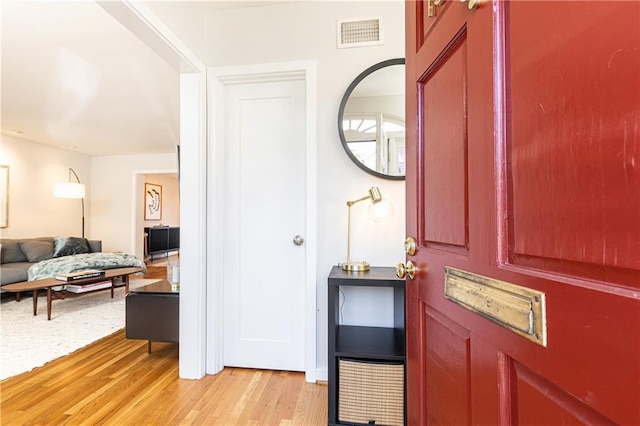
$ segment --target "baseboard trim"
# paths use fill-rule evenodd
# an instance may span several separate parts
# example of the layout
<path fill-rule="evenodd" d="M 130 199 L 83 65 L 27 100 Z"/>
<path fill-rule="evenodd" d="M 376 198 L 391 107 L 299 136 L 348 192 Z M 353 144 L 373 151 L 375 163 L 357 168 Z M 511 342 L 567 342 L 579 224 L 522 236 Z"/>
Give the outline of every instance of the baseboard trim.
<path fill-rule="evenodd" d="M 316 381 L 328 381 L 328 368 L 319 368 L 321 369 L 316 369 Z"/>

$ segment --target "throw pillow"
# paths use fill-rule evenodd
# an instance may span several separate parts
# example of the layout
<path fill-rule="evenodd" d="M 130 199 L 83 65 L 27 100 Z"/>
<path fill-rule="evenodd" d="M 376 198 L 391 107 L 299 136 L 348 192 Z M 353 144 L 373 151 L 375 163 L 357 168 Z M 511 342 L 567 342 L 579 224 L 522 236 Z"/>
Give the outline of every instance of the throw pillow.
<path fill-rule="evenodd" d="M 29 262 L 33 263 L 52 258 L 53 256 L 53 246 L 52 242 L 48 241 L 26 240 L 24 241 L 20 241 L 20 248 L 25 254 Z"/>
<path fill-rule="evenodd" d="M 54 243 L 54 248 L 53 257 L 59 257 L 69 255 L 85 253 L 91 253 L 88 242 L 85 238 L 71 237 L 53 237 Z"/>
<path fill-rule="evenodd" d="M 20 248 L 19 244 L 19 240 L 15 239 L 1 239 L 0 242 L 2 246 L 0 252 L 0 259 L 1 263 L 25 262 L 29 261 L 28 260 L 25 255 Z"/>

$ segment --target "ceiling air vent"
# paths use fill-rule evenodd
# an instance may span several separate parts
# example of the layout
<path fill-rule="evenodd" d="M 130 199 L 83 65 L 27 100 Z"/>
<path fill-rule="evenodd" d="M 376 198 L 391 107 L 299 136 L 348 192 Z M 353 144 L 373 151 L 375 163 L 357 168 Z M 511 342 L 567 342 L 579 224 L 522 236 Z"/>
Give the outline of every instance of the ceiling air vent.
<path fill-rule="evenodd" d="M 382 37 L 382 27 L 380 18 L 359 18 L 357 19 L 352 19 L 338 20 L 337 25 L 337 48 L 346 48 L 379 45 L 383 44 Z"/>

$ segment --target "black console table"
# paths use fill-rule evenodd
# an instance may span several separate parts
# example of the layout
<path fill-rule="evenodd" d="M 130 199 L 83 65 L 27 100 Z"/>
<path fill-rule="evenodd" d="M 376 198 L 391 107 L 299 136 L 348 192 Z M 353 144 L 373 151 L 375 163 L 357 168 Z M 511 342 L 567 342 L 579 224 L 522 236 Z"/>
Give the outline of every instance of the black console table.
<path fill-rule="evenodd" d="M 151 341 L 179 343 L 179 289 L 166 281 L 160 281 L 130 291 L 126 297 L 126 325 L 125 332 L 126 338 L 148 340 L 148 352 L 151 353 Z"/>
<path fill-rule="evenodd" d="M 405 336 L 405 281 L 396 277 L 394 267 L 371 267 L 370 271 L 360 272 L 343 271 L 340 266 L 334 266 L 328 278 L 328 425 L 357 424 L 370 424 L 401 425 L 406 423 L 406 400 L 405 393 L 406 359 Z M 375 327 L 340 324 L 340 313 L 339 290 L 341 286 L 374 287 L 393 288 L 394 327 Z"/>
<path fill-rule="evenodd" d="M 160 226 L 156 227 L 144 227 L 146 247 L 147 251 L 146 253 L 151 260 L 155 254 L 166 254 L 168 257 L 168 253 L 172 251 L 178 251 L 180 247 L 180 227 L 164 226 Z"/>

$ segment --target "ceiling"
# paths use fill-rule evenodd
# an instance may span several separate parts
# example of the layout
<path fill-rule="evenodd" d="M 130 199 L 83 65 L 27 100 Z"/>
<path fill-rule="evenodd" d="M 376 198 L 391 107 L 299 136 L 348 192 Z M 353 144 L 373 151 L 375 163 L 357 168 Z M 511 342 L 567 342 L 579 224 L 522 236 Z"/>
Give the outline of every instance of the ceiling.
<path fill-rule="evenodd" d="M 3 134 L 89 155 L 103 155 L 173 153 L 179 141 L 179 73 L 127 30 L 95 2 L 1 1 L 1 21 L 2 37 L 1 52 L 1 130 Z"/>
<path fill-rule="evenodd" d="M 24 0 L 0 0 L 1 32 L 1 132 L 6 135 L 89 155 L 107 155 L 173 153 L 179 141 L 179 73 L 94 1 Z M 228 9 L 275 5 L 281 3 L 294 3 L 298 0 L 270 1 L 229 1 L 209 0 L 203 1 L 173 0 L 199 13 Z M 161 2 L 150 5 L 161 8 Z"/>

